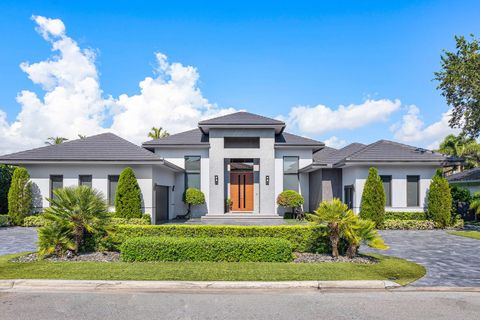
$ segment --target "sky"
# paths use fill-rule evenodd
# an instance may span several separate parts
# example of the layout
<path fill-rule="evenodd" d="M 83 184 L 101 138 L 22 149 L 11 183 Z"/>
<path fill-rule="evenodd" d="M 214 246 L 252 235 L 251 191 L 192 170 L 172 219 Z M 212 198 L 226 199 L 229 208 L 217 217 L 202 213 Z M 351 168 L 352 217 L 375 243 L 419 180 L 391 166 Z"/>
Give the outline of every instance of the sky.
<path fill-rule="evenodd" d="M 70 139 L 110 131 L 139 144 L 147 139 L 147 134 L 152 126 L 165 128 L 171 134 L 194 128 L 199 120 L 242 110 L 284 120 L 289 132 L 324 141 L 327 145 L 338 148 L 353 142 L 370 143 L 380 139 L 387 139 L 427 148 L 436 148 L 446 134 L 459 132 L 448 127 L 449 109 L 436 86 L 433 73 L 439 70 L 442 50 L 455 50 L 454 35 L 480 35 L 480 1 L 224 1 L 40 1 L 4 1 L 0 2 L 0 116 L 0 154 L 42 146 L 49 136 L 62 136 Z"/>

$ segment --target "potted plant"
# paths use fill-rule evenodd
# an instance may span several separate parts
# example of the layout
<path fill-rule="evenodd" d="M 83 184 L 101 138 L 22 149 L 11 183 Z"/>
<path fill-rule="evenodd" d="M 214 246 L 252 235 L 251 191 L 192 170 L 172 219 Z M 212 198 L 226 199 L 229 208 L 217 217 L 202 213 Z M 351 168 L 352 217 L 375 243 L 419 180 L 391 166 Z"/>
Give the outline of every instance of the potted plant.
<path fill-rule="evenodd" d="M 229 197 L 227 197 L 225 203 L 225 210 L 227 213 L 231 211 L 233 202 Z"/>

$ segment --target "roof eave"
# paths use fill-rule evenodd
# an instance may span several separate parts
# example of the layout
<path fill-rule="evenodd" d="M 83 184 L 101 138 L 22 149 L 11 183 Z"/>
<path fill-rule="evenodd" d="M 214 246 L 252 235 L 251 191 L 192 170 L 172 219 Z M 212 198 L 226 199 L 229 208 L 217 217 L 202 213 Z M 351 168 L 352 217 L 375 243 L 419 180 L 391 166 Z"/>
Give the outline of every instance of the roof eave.
<path fill-rule="evenodd" d="M 199 123 L 198 127 L 204 134 L 208 134 L 210 129 L 274 129 L 276 134 L 282 133 L 285 127 L 285 124 L 260 124 L 242 123 L 228 124 L 230 123 L 208 124 L 203 124 Z"/>
<path fill-rule="evenodd" d="M 142 144 L 142 147 L 147 148 L 154 148 L 158 147 L 167 148 L 187 148 L 185 147 L 192 148 L 209 148 L 210 146 L 209 142 L 208 144 Z"/>

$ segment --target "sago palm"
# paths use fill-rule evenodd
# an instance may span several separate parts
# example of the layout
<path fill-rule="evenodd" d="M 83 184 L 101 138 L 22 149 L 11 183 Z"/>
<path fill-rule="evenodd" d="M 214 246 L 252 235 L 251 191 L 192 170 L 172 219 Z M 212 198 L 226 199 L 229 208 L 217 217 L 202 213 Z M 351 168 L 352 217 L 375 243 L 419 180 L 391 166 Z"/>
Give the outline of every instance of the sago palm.
<path fill-rule="evenodd" d="M 75 245 L 74 248 L 75 253 L 78 253 L 84 237 L 85 233 L 94 234 L 103 230 L 108 218 L 107 207 L 104 197 L 99 191 L 86 186 L 80 186 L 78 187 L 68 187 L 61 189 L 56 189 L 54 192 L 55 197 L 52 199 L 47 199 L 50 203 L 50 207 L 45 209 L 44 216 L 46 219 L 64 227 L 69 231 L 72 236 Z"/>
<path fill-rule="evenodd" d="M 343 235 L 349 243 L 347 254 L 349 258 L 353 258 L 357 255 L 360 244 L 363 243 L 375 249 L 383 250 L 387 250 L 389 247 L 386 245 L 376 229 L 375 228 L 375 224 L 373 221 L 361 219 L 355 216 L 355 218 L 351 223 L 346 225 L 344 229 Z"/>
<path fill-rule="evenodd" d="M 64 225 L 56 223 L 47 223 L 46 225 L 39 229 L 39 233 L 38 237 L 39 241 L 39 256 L 41 257 L 48 256 L 54 254 L 61 256 L 65 254 L 67 250 L 75 251 L 75 244 L 72 240 L 70 231 Z"/>
<path fill-rule="evenodd" d="M 330 201 L 323 201 L 317 210 L 315 210 L 313 214 L 309 214 L 308 217 L 310 221 L 318 223 L 323 223 L 327 224 L 329 231 L 329 237 L 332 249 L 332 256 L 336 259 L 339 255 L 338 246 L 342 232 L 347 224 L 352 223 L 355 218 L 354 213 L 339 199 L 335 198 Z"/>

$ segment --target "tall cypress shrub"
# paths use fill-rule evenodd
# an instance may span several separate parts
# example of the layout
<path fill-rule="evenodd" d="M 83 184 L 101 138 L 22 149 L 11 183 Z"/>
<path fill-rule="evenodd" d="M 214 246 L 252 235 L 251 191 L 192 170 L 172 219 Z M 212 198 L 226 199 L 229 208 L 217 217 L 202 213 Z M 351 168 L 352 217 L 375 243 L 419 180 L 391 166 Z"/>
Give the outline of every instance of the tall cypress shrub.
<path fill-rule="evenodd" d="M 371 220 L 375 223 L 377 227 L 383 224 L 385 213 L 386 198 L 385 193 L 383 186 L 382 180 L 378 174 L 378 169 L 372 166 L 369 170 L 369 174 L 365 184 L 363 192 L 361 201 L 360 216 L 363 219 L 367 219 Z"/>
<path fill-rule="evenodd" d="M 8 194 L 13 174 L 15 168 L 12 166 L 0 164 L 0 214 L 7 214 L 8 212 Z"/>
<path fill-rule="evenodd" d="M 26 169 L 22 167 L 18 167 L 14 170 L 13 174 L 10 187 L 8 194 L 8 214 L 12 222 L 16 225 L 22 225 L 25 217 L 31 212 L 32 206 L 32 191 L 30 179 L 30 175 Z"/>
<path fill-rule="evenodd" d="M 427 218 L 436 222 L 439 226 L 444 227 L 451 223 L 451 219 L 452 201 L 452 197 L 450 187 L 448 182 L 445 178 L 436 175 L 432 179 L 428 193 Z"/>
<path fill-rule="evenodd" d="M 136 177 L 132 168 L 127 167 L 120 174 L 118 183 L 116 191 L 115 202 L 115 208 L 117 217 L 124 218 L 140 218 L 142 214 L 141 207 L 141 192 Z"/>

